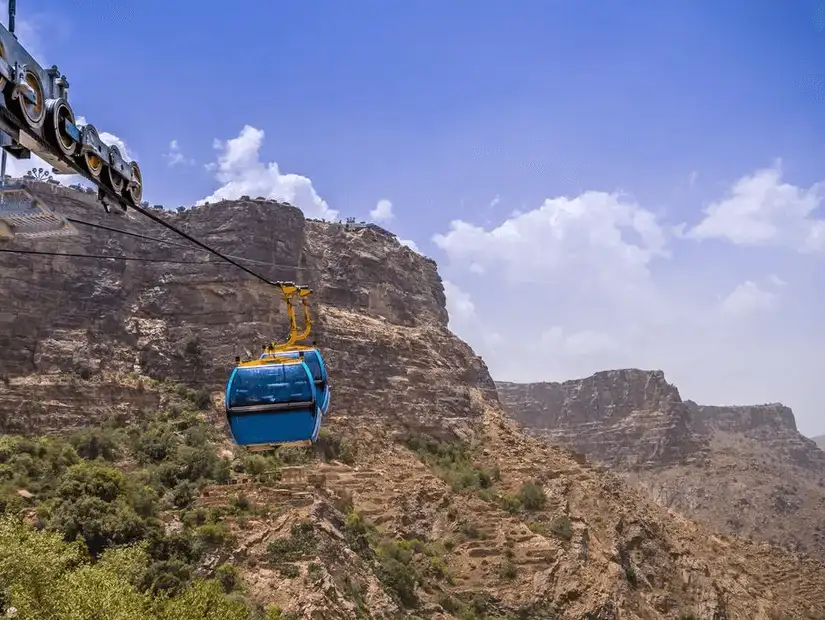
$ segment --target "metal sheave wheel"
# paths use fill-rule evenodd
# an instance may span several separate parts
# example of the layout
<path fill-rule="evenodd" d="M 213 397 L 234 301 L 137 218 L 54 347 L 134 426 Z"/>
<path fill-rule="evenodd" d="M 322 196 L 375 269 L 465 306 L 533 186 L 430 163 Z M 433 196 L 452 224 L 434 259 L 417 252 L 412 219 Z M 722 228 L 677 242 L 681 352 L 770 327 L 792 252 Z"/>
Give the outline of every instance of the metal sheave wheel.
<path fill-rule="evenodd" d="M 112 164 L 106 166 L 106 171 L 105 175 L 107 184 L 115 193 L 119 194 L 123 191 L 125 180 L 118 174 L 114 170 Z M 110 151 L 115 153 L 120 157 L 120 152 L 117 146 L 113 145 L 109 147 Z"/>
<path fill-rule="evenodd" d="M 25 82 L 30 88 L 34 95 L 35 102 L 30 101 L 22 92 L 18 92 L 16 100 L 17 107 L 24 122 L 31 128 L 38 129 L 42 126 L 46 117 L 46 106 L 43 86 L 39 76 L 36 72 L 26 67 L 23 68 Z"/>
<path fill-rule="evenodd" d="M 66 132 L 65 125 L 66 121 L 74 125 L 75 118 L 72 110 L 68 103 L 65 99 L 61 99 L 52 100 L 47 104 L 48 114 L 48 136 L 51 143 L 66 157 L 71 157 L 75 155 L 79 144 Z"/>
<path fill-rule="evenodd" d="M 130 162 L 133 180 L 126 189 L 127 198 L 135 205 L 140 205 L 142 200 L 143 192 L 142 194 L 143 187 L 141 170 L 137 162 L 134 161 Z"/>
<path fill-rule="evenodd" d="M 93 152 L 85 151 L 82 156 L 84 166 L 94 179 L 99 179 L 101 175 L 104 165 L 103 160 Z M 82 133 L 86 133 L 92 136 L 98 141 L 100 140 L 96 129 L 93 125 L 90 124 L 83 126 Z"/>

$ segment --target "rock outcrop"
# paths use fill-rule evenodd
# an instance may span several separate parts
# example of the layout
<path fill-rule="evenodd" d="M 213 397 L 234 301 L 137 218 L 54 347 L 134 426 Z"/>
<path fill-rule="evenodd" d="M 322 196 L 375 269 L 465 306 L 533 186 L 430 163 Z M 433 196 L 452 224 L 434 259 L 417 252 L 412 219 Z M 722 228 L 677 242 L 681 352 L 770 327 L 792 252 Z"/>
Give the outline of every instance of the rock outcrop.
<path fill-rule="evenodd" d="M 514 384 L 503 382 L 497 383 L 500 398 L 514 417 L 529 428 L 539 430 L 543 436 L 569 446 L 587 455 L 597 455 L 598 461 L 621 468 L 641 468 L 688 462 L 701 458 L 705 445 L 690 427 L 690 410 L 681 400 L 678 390 L 666 381 L 663 373 L 629 369 L 597 373 L 584 379 L 557 383 Z"/>
<path fill-rule="evenodd" d="M 499 396 L 506 408 L 532 432 L 582 452 L 593 461 L 609 465 L 644 487 L 660 503 L 703 521 L 722 532 L 752 536 L 825 558 L 825 529 L 820 522 L 825 506 L 825 453 L 798 432 L 792 410 L 780 404 L 723 407 L 699 405 L 689 400 L 683 402 L 677 389 L 666 382 L 662 372 L 634 370 L 605 371 L 583 379 L 556 383 L 519 384 L 497 383 Z"/>
<path fill-rule="evenodd" d="M 377 230 L 304 220 L 297 208 L 265 201 L 245 200 L 208 205 L 165 217 L 223 251 L 243 260 L 268 277 L 309 283 L 315 290 L 316 339 L 327 355 L 334 400 L 324 430 L 353 448 L 348 463 L 314 461 L 280 471 L 276 486 L 238 473 L 230 482 L 203 489 L 195 504 L 219 508 L 240 497 L 273 508 L 274 518 L 224 511 L 238 544 L 225 555 L 259 601 L 277 603 L 285 613 L 318 620 L 366 618 L 510 618 L 768 620 L 780 612 L 801 618 L 825 618 L 825 567 L 820 561 L 728 536 L 711 536 L 703 527 L 655 503 L 616 476 L 564 449 L 527 435 L 503 412 L 484 362 L 448 330 L 444 291 L 434 264 Z M 114 414 L 124 419 L 165 404 L 166 393 L 183 383 L 219 403 L 222 384 L 235 356 L 285 332 L 286 322 L 278 292 L 189 247 L 159 244 L 82 227 L 78 238 L 3 246 L 184 261 L 208 260 L 210 264 L 152 263 L 0 254 L 0 345 L 7 353 L 0 361 L 0 421 L 5 432 L 46 433 L 93 425 Z M 587 443 L 621 462 L 617 442 L 634 438 L 633 411 L 647 426 L 640 441 L 654 444 L 627 462 L 642 471 L 659 460 L 690 468 L 690 456 L 706 444 L 688 450 L 676 439 L 689 431 L 689 407 L 660 375 L 620 392 L 621 380 L 605 376 L 578 391 L 598 412 L 577 405 L 574 391 L 561 391 L 566 415 L 584 428 L 597 429 L 601 415 L 615 421 L 616 429 Z M 180 239 L 127 214 L 107 216 L 83 194 L 33 183 L 34 190 L 69 216 L 180 243 Z M 271 567 L 268 548 L 309 522 L 316 538 L 283 575 Z M 395 556 L 377 556 L 367 533 L 395 542 Z M 221 450 L 236 463 L 244 454 L 228 438 Z M 219 405 L 204 414 L 218 427 L 224 423 Z M 658 403 L 652 412 L 643 408 L 650 397 Z"/>
<path fill-rule="evenodd" d="M 109 373 L 133 373 L 214 390 L 221 388 L 236 355 L 258 351 L 261 344 L 286 336 L 285 306 L 278 290 L 217 259 L 138 214 L 113 214 L 106 218 L 91 196 L 57 186 L 32 183 L 34 193 L 70 217 L 134 231 L 175 243 L 166 245 L 77 225 L 79 236 L 33 243 L 12 242 L 3 247 L 183 261 L 206 261 L 203 265 L 2 254 L 3 296 L 0 300 L 0 346 L 7 353 L 0 361 L 0 375 L 8 379 L 0 394 L 0 411 L 8 412 L 5 430 L 17 420 L 28 430 L 51 431 L 88 423 L 101 400 L 61 398 L 61 416 L 53 415 L 52 399 L 36 395 L 24 399 L 29 384 L 53 381 L 57 373 L 68 373 L 106 383 Z M 391 417 L 401 410 L 418 413 L 423 421 L 436 405 L 441 414 L 461 418 L 474 415 L 467 391 L 476 386 L 495 399 L 495 387 L 482 360 L 448 331 L 443 287 L 435 265 L 393 239 L 371 229 L 348 230 L 339 224 L 306 221 L 298 208 L 260 200 L 243 200 L 202 206 L 163 217 L 224 253 L 241 258 L 245 265 L 268 278 L 308 283 L 313 287 L 314 336 L 327 357 L 338 415 L 375 415 Z M 116 391 L 117 387 L 93 388 Z"/>

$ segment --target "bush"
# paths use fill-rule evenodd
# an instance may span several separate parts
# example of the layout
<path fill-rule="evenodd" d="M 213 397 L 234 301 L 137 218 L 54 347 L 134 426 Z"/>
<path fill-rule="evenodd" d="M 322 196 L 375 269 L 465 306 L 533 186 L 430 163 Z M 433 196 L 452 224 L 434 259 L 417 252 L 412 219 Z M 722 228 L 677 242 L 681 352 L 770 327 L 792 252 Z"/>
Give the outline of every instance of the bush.
<path fill-rule="evenodd" d="M 106 551 L 96 563 L 90 563 L 82 544 L 64 542 L 57 534 L 37 531 L 18 520 L 6 517 L 0 520 L 0 580 L 4 585 L 4 607 L 15 607 L 20 618 L 106 617 L 112 620 L 193 620 L 200 619 L 249 620 L 250 614 L 245 604 L 227 597 L 220 583 L 200 580 L 182 588 L 174 595 L 154 599 L 135 584 L 138 575 L 145 572 L 150 560 L 144 548 L 135 547 Z"/>
<path fill-rule="evenodd" d="M 221 585 L 227 594 L 235 590 L 238 584 L 238 578 L 236 569 L 230 564 L 221 564 L 215 571 L 215 578 Z"/>
<path fill-rule="evenodd" d="M 395 543 L 384 543 L 379 549 L 379 565 L 381 580 L 391 591 L 405 607 L 414 607 L 419 603 L 415 591 L 419 576 L 415 566 L 412 562 L 412 553 Z"/>
<path fill-rule="evenodd" d="M 69 440 L 76 452 L 82 459 L 93 460 L 100 458 L 113 463 L 121 454 L 117 435 L 110 431 L 98 428 L 91 428 L 89 429 L 84 429 L 73 434 Z"/>
<path fill-rule="evenodd" d="M 363 555 L 371 549 L 376 537 L 376 531 L 374 527 L 363 519 L 359 513 L 352 511 L 346 516 L 344 527 L 344 536 L 350 548 L 357 553 Z"/>
<path fill-rule="evenodd" d="M 352 465 L 355 461 L 355 451 L 346 441 L 339 437 L 331 435 L 327 429 L 321 429 L 315 448 L 324 460 L 338 460 L 346 464 Z"/>
<path fill-rule="evenodd" d="M 442 478 L 449 483 L 454 491 L 471 490 L 477 491 L 490 488 L 498 475 L 497 470 L 490 470 L 476 466 L 471 458 L 472 449 L 466 442 L 458 441 L 444 442 L 428 437 L 415 436 L 407 440 L 407 447 L 412 450 Z"/>
<path fill-rule="evenodd" d="M 551 531 L 556 535 L 566 540 L 572 539 L 573 532 L 572 531 L 572 522 L 566 515 L 561 515 L 554 518 L 550 527 Z"/>
<path fill-rule="evenodd" d="M 289 538 L 283 538 L 272 541 L 266 548 L 271 562 L 276 565 L 308 559 L 316 554 L 317 546 L 317 540 L 312 522 L 305 521 L 293 524 Z"/>
<path fill-rule="evenodd" d="M 130 504 L 125 479 L 122 473 L 114 469 L 89 462 L 84 462 L 73 466 L 62 476 L 57 491 L 57 500 L 49 524 L 50 529 L 61 532 L 67 542 L 82 537 L 92 555 L 97 556 L 107 547 L 132 543 L 143 539 L 156 524 L 141 517 Z"/>
<path fill-rule="evenodd" d="M 204 555 L 227 542 L 228 532 L 217 511 L 201 509 L 185 511 L 181 516 L 184 530 L 168 536 L 157 516 L 162 509 L 188 507 L 204 484 L 227 481 L 230 475 L 229 462 L 218 457 L 215 441 L 217 432 L 190 409 L 177 409 L 143 417 L 139 423 L 124 427 L 121 420 L 113 419 L 97 427 L 75 432 L 65 439 L 51 437 L 36 439 L 6 435 L 0 437 L 0 512 L 15 513 L 25 508 L 34 507 L 38 525 L 67 543 L 79 541 L 84 553 L 100 563 L 114 547 L 143 544 L 145 560 L 130 582 L 137 592 L 165 592 L 176 596 L 195 586 L 196 570 Z M 114 465 L 122 458 L 130 458 L 129 473 L 122 471 Z M 215 575 L 221 579 L 220 588 L 227 588 L 231 577 L 222 572 Z M 199 591 L 206 598 L 213 596 L 208 589 Z M 18 493 L 19 489 L 29 490 L 32 495 Z"/>
<path fill-rule="evenodd" d="M 514 579 L 517 575 L 517 568 L 511 561 L 507 560 L 502 563 L 499 568 L 499 576 L 503 579 L 510 580 Z"/>
<path fill-rule="evenodd" d="M 527 510 L 534 511 L 542 509 L 546 503 L 546 496 L 542 487 L 533 482 L 524 482 L 521 487 L 518 496 L 522 506 Z"/>

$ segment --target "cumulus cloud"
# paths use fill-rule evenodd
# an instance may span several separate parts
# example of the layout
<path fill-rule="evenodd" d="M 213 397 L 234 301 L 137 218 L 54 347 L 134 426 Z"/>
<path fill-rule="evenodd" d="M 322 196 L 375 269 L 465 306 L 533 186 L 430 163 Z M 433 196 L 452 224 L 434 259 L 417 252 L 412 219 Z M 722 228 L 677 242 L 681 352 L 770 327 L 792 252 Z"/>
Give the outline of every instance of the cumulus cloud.
<path fill-rule="evenodd" d="M 378 201 L 375 208 L 370 211 L 370 216 L 374 222 L 388 222 L 394 218 L 393 207 L 392 202 L 386 199 L 383 199 Z"/>
<path fill-rule="evenodd" d="M 407 239 L 398 238 L 399 244 L 403 245 L 420 254 L 422 253 L 415 241 Z"/>
<path fill-rule="evenodd" d="M 194 165 L 195 161 L 194 159 L 186 157 L 181 150 L 177 140 L 173 139 L 169 144 L 168 152 L 164 156 L 169 167 L 173 167 L 181 165 Z"/>
<path fill-rule="evenodd" d="M 754 313 L 771 310 L 775 307 L 776 299 L 776 295 L 770 292 L 762 290 L 756 283 L 749 280 L 737 286 L 721 303 L 721 309 L 724 314 L 735 317 L 743 317 Z"/>
<path fill-rule="evenodd" d="M 260 160 L 260 150 L 266 132 L 246 124 L 237 137 L 225 141 L 215 140 L 213 146 L 218 152 L 218 160 L 207 168 L 214 171 L 216 179 L 221 185 L 217 190 L 196 204 L 225 200 L 237 199 L 244 195 L 255 197 L 262 196 L 269 199 L 287 202 L 301 209 L 307 217 L 330 219 L 336 219 L 339 212 L 333 209 L 318 195 L 310 179 L 302 175 L 291 173 L 281 173 L 279 166 L 276 162 L 265 163 Z"/>
<path fill-rule="evenodd" d="M 707 206 L 702 221 L 687 233 L 688 237 L 699 240 L 708 239 L 721 239 L 740 245 L 780 246 L 803 251 L 814 251 L 823 249 L 823 234 L 825 230 L 825 221 L 816 214 L 825 197 L 825 182 L 819 182 L 806 189 L 782 181 L 781 160 L 772 167 L 759 170 L 736 181 L 726 197 Z"/>
<path fill-rule="evenodd" d="M 443 284 L 447 301 L 447 308 L 449 316 L 456 319 L 460 322 L 466 322 L 475 317 L 475 306 L 469 294 L 462 290 L 459 286 L 454 284 L 448 280 L 444 280 Z"/>
<path fill-rule="evenodd" d="M 797 250 L 815 247 L 820 183 L 804 189 L 783 180 L 777 167 L 757 171 L 733 182 L 729 192 L 707 208 L 698 222 L 674 227 L 675 211 L 647 206 L 624 194 L 589 190 L 577 196 L 551 197 L 533 209 L 527 208 L 489 226 L 457 219 L 432 239 L 444 256 L 438 258 L 444 278 L 452 329 L 484 357 L 495 379 L 527 381 L 565 380 L 612 368 L 632 367 L 663 370 L 686 397 L 707 403 L 730 404 L 781 400 L 795 408 L 801 429 L 815 425 L 825 393 L 819 377 L 825 372 L 824 341 L 812 342 L 814 311 L 807 313 L 802 299 L 817 299 L 808 289 L 818 266 L 815 257 Z M 700 241 L 713 237 L 722 242 L 710 248 Z"/>

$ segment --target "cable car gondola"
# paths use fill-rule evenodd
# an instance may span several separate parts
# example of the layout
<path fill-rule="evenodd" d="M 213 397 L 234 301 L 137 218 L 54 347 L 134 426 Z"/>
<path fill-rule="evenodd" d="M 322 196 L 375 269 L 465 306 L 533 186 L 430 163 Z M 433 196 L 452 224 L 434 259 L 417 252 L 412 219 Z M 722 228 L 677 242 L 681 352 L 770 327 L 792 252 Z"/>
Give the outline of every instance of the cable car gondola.
<path fill-rule="evenodd" d="M 316 398 L 322 414 L 326 414 L 329 406 L 330 396 L 330 390 L 328 382 L 328 376 L 323 357 L 319 350 L 315 347 L 302 347 L 304 346 L 282 352 L 277 354 L 278 356 L 289 359 L 303 360 L 312 375 L 313 382 L 316 392 Z M 266 359 L 276 354 L 268 353 L 264 353 L 260 359 Z"/>
<path fill-rule="evenodd" d="M 317 440 L 323 418 L 329 408 L 330 396 L 327 372 L 322 355 L 316 347 L 297 343 L 309 336 L 312 324 L 307 299 L 311 293 L 310 289 L 290 283 L 279 283 L 286 302 L 290 323 L 290 335 L 286 342 L 279 344 L 272 343 L 264 348 L 264 352 L 258 359 L 243 361 L 237 359 L 226 386 L 225 405 L 230 431 L 237 444 L 253 451 L 268 450 L 284 444 L 311 445 Z M 303 332 L 298 332 L 292 297 L 297 294 L 301 297 L 304 310 L 305 326 Z"/>

